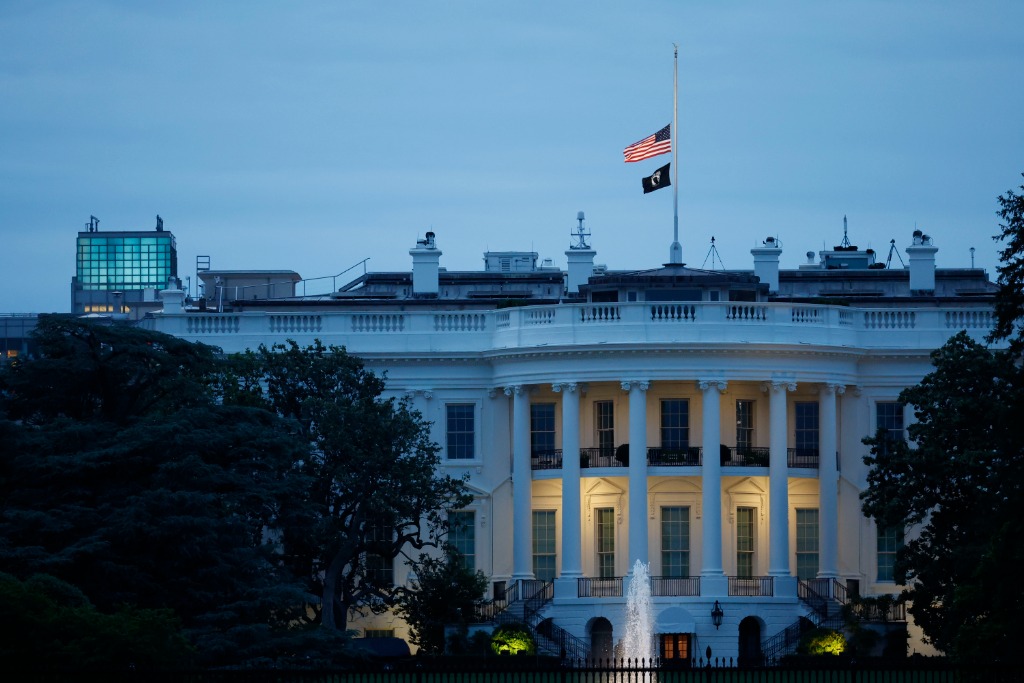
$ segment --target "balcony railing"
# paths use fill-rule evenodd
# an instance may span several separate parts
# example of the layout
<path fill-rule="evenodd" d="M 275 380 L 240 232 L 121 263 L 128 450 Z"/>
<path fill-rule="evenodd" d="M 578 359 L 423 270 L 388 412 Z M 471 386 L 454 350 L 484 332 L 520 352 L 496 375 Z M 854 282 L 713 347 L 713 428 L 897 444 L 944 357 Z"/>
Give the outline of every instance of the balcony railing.
<path fill-rule="evenodd" d="M 754 597 L 769 597 L 773 596 L 774 589 L 773 582 L 773 577 L 769 576 L 765 577 L 738 577 L 730 576 L 728 579 L 728 594 L 731 596 Z"/>
<path fill-rule="evenodd" d="M 551 449 L 553 450 L 535 451 L 531 454 L 531 470 L 539 470 L 562 469 L 562 449 Z"/>
<path fill-rule="evenodd" d="M 683 448 L 675 449 L 656 447 L 648 448 L 648 464 L 652 466 L 700 466 L 702 463 L 702 448 L 692 446 Z"/>
<path fill-rule="evenodd" d="M 767 467 L 769 464 L 769 449 L 764 447 L 739 446 L 735 447 L 722 446 L 721 453 L 721 465 L 724 467 Z"/>
<path fill-rule="evenodd" d="M 819 466 L 819 453 L 817 448 L 789 448 L 787 451 L 787 461 L 788 467 L 795 468 L 802 468 L 817 469 Z"/>
<path fill-rule="evenodd" d="M 700 577 L 651 577 L 651 590 L 652 596 L 700 596 Z"/>
<path fill-rule="evenodd" d="M 647 450 L 648 466 L 703 466 L 703 448 L 695 446 L 673 449 L 651 446 Z M 619 467 L 629 467 L 629 447 L 627 443 L 614 448 L 580 448 L 580 468 Z M 768 467 L 770 458 L 769 447 L 733 447 L 722 445 L 720 451 L 721 467 Z M 815 448 L 787 448 L 787 464 L 789 468 L 818 469 L 820 464 L 819 451 Z M 531 452 L 531 470 L 561 470 L 563 463 L 563 449 L 552 449 Z M 836 456 L 838 468 L 839 456 L 837 451 Z"/>
<path fill-rule="evenodd" d="M 612 467 L 621 467 L 628 466 L 628 445 L 625 444 L 616 448 L 580 448 L 581 468 Z"/>
<path fill-rule="evenodd" d="M 622 597 L 623 593 L 623 584 L 622 577 L 602 578 L 595 578 L 586 577 L 578 579 L 578 597 Z"/>

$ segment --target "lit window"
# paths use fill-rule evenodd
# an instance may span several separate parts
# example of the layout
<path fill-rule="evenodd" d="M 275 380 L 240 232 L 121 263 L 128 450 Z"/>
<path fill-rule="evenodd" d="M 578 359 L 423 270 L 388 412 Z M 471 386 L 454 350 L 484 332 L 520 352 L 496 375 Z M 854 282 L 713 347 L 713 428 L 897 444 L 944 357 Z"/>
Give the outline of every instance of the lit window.
<path fill-rule="evenodd" d="M 535 578 L 549 582 L 555 578 L 556 568 L 556 518 L 554 510 L 538 510 L 533 512 L 533 569 Z"/>
<path fill-rule="evenodd" d="M 797 571 L 798 578 L 804 580 L 814 579 L 817 575 L 819 563 L 819 514 L 817 509 L 796 509 L 796 549 Z"/>
<path fill-rule="evenodd" d="M 755 524 L 755 508 L 742 507 L 737 509 L 736 524 L 737 546 L 737 576 L 741 578 L 752 578 L 754 574 Z"/>

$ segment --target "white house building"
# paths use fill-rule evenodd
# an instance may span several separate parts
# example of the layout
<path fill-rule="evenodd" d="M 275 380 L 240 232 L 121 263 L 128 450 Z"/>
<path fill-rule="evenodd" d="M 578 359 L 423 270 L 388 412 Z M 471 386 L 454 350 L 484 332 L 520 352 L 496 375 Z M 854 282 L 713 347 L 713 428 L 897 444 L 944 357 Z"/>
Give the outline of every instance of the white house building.
<path fill-rule="evenodd" d="M 626 585 L 636 559 L 649 563 L 656 639 L 663 657 L 715 656 L 753 661 L 781 654 L 801 617 L 821 624 L 853 595 L 894 594 L 893 556 L 909 529 L 880 529 L 862 515 L 858 495 L 866 486 L 863 438 L 882 428 L 901 439 L 912 413 L 895 402 L 899 393 L 930 371 L 929 353 L 962 329 L 981 340 L 991 327 L 994 286 L 981 269 L 936 269 L 932 239 L 916 231 L 906 249 L 909 266 L 892 269 L 846 241 L 792 270 L 780 269 L 781 248 L 772 237 L 753 250 L 753 270 L 697 270 L 678 263 L 646 270 L 610 271 L 594 264 L 596 251 L 586 243 L 581 219 L 564 269 L 543 263 L 531 252 L 488 252 L 482 272 L 447 272 L 433 232 L 413 246 L 411 272 L 364 274 L 326 298 L 235 299 L 200 312 L 183 307 L 183 291 L 162 291 L 164 309 L 142 322 L 152 329 L 238 351 L 288 339 L 343 345 L 376 372 L 386 372 L 389 391 L 406 395 L 431 423 L 449 474 L 468 475 L 475 502 L 453 517 L 453 539 L 473 565 L 491 578 L 494 599 L 518 603 L 534 595 L 526 616 L 562 648 L 584 647 L 591 656 L 607 656 L 624 631 Z M 408 635 L 398 617 L 380 615 L 355 622 L 369 634 Z M 394 581 L 407 581 L 407 567 L 394 566 Z"/>

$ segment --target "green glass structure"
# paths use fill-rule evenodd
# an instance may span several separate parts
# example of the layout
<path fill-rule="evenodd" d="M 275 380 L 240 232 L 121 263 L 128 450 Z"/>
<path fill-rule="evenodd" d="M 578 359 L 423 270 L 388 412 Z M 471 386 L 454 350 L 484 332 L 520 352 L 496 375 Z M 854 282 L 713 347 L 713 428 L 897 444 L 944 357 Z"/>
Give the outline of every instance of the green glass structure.
<path fill-rule="evenodd" d="M 168 232 L 147 232 L 143 233 L 125 232 L 112 233 L 90 232 L 79 234 L 77 241 L 76 275 L 79 286 L 84 290 L 118 290 L 165 289 L 169 278 L 177 275 L 177 257 L 174 236 Z"/>

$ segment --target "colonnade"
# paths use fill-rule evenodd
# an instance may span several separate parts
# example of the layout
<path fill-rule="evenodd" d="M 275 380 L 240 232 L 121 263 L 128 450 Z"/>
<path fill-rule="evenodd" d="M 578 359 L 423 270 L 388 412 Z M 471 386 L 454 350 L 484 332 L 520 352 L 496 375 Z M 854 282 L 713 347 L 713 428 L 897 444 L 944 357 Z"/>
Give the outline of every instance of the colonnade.
<path fill-rule="evenodd" d="M 722 511 L 722 467 L 718 455 L 721 445 L 720 395 L 729 387 L 726 379 L 701 379 L 696 383 L 702 394 L 702 445 L 704 456 L 701 469 L 702 538 L 700 577 L 724 577 Z M 769 535 L 768 576 L 785 577 L 792 576 L 789 539 L 789 488 L 787 412 L 788 394 L 796 389 L 795 381 L 765 381 L 761 387 L 769 394 Z M 582 385 L 575 382 L 552 383 L 552 391 L 561 394 L 562 438 L 562 460 L 561 579 L 583 577 L 581 526 L 580 457 L 571 457 L 580 451 L 580 396 Z M 818 384 L 819 434 L 819 578 L 838 578 L 838 527 L 837 398 L 846 388 L 839 383 Z M 532 504 L 531 438 L 529 386 L 523 385 L 506 386 L 504 393 L 512 399 L 513 490 L 513 580 L 534 578 L 532 570 L 531 518 Z M 648 528 L 647 396 L 650 380 L 621 380 L 621 388 L 629 394 L 628 441 L 631 453 L 642 455 L 628 458 L 628 567 L 632 567 L 636 559 L 649 563 Z"/>

